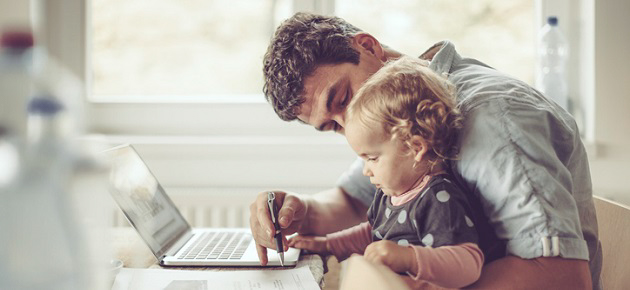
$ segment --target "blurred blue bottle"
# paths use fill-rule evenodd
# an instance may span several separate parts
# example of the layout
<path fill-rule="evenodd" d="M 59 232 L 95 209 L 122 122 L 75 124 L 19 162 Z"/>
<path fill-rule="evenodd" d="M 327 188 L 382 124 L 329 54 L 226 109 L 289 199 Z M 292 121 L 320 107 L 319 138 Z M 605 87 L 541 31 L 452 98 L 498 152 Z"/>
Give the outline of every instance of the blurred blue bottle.
<path fill-rule="evenodd" d="M 549 16 L 547 22 L 542 28 L 539 35 L 539 45 L 538 49 L 539 67 L 537 71 L 536 88 L 546 96 L 554 101 L 568 111 L 570 110 L 566 66 L 569 53 L 569 46 L 566 38 L 558 26 L 558 18 L 554 16 Z"/>

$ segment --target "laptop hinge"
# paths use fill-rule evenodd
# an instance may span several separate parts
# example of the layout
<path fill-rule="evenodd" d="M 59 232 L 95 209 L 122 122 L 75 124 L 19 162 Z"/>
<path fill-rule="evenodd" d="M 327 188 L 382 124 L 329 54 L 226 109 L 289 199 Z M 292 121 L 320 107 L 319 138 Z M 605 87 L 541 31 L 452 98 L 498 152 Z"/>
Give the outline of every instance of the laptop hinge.
<path fill-rule="evenodd" d="M 171 245 L 167 251 L 162 255 L 160 261 L 164 259 L 164 257 L 170 256 L 174 256 L 193 236 L 194 234 L 189 230 L 184 233 L 175 243 Z"/>
<path fill-rule="evenodd" d="M 160 265 L 164 265 L 164 260 L 167 256 L 166 255 L 162 255 L 158 260 L 158 264 Z"/>

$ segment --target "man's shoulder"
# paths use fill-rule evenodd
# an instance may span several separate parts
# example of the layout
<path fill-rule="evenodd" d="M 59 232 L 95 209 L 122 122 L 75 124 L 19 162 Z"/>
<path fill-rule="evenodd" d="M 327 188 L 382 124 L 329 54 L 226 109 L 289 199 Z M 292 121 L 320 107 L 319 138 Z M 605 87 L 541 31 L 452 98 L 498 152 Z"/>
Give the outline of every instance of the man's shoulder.
<path fill-rule="evenodd" d="M 458 88 L 458 101 L 481 102 L 492 100 L 487 96 L 517 97 L 523 101 L 523 97 L 530 98 L 534 101 L 539 98 L 536 91 L 528 84 L 507 74 L 497 70 L 483 62 L 474 58 L 462 57 L 457 51 L 453 43 L 446 40 L 435 44 L 420 56 L 421 59 L 430 59 L 430 68 L 439 73 L 444 73 L 448 75 L 448 79 Z"/>

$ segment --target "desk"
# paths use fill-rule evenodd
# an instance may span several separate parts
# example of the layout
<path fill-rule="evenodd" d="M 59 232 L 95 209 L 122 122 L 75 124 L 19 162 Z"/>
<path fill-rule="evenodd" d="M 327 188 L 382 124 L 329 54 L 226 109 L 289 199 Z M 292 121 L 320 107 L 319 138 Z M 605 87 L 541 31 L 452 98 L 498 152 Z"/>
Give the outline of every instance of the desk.
<path fill-rule="evenodd" d="M 205 271 L 229 271 L 248 270 L 257 269 L 250 267 L 161 267 L 151 252 L 133 228 L 114 228 L 111 235 L 112 239 L 112 252 L 114 257 L 121 260 L 126 268 L 152 268 L 196 270 Z M 324 286 L 324 272 L 325 274 L 324 262 L 320 255 L 301 255 L 296 267 L 307 266 L 309 267 L 317 283 L 322 287 Z M 282 269 L 282 267 L 266 267 L 263 269 Z"/>

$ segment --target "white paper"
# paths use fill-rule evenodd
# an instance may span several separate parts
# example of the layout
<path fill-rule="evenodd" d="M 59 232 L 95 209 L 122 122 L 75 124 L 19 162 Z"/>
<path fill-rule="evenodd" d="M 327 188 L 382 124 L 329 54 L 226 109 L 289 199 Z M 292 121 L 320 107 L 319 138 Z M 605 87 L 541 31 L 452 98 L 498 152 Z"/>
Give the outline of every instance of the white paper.
<path fill-rule="evenodd" d="M 296 289 L 311 290 L 320 289 L 309 268 L 304 267 L 281 270 L 205 271 L 156 269 L 140 269 L 124 268 L 119 272 L 111 290 L 156 290 L 160 289 L 167 290 L 209 290 L 213 289 L 230 290 L 271 290 Z"/>

